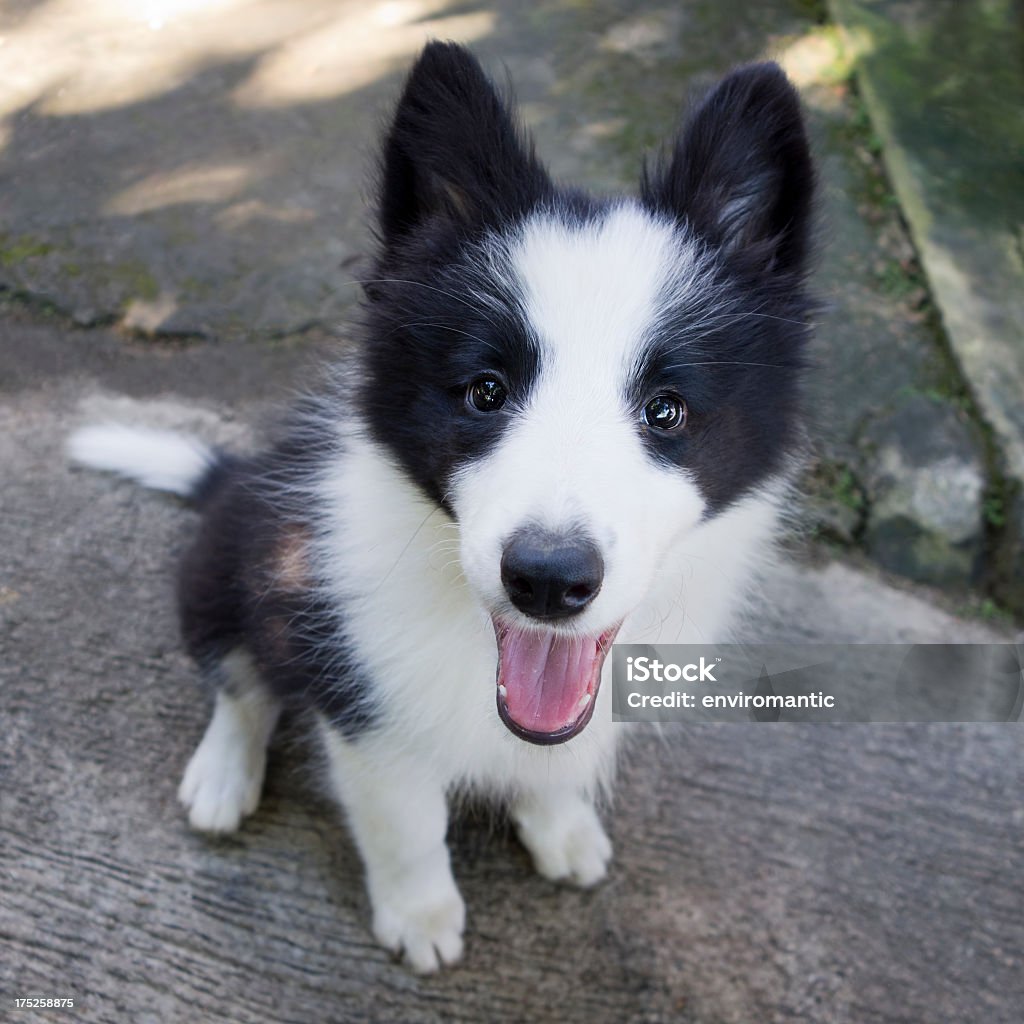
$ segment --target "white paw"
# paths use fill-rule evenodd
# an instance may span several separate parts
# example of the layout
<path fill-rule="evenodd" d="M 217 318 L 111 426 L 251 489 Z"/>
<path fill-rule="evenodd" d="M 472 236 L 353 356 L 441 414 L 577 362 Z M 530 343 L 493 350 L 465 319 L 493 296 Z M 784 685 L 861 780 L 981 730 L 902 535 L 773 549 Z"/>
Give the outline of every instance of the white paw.
<path fill-rule="evenodd" d="M 233 745 L 211 741 L 209 733 L 194 753 L 187 767 L 178 792 L 178 798 L 188 811 L 190 825 L 196 830 L 217 833 L 233 832 L 239 827 L 242 818 L 255 812 L 260 799 L 266 760 L 263 750 L 251 750 L 243 741 Z"/>
<path fill-rule="evenodd" d="M 447 877 L 407 877 L 384 894 L 374 897 L 373 933 L 382 946 L 396 953 L 403 953 L 410 966 L 418 973 L 432 973 L 444 965 L 452 965 L 461 958 L 463 946 L 462 935 L 465 923 L 465 905 L 450 875 L 447 871 Z"/>
<path fill-rule="evenodd" d="M 554 881 L 566 881 L 584 888 L 595 885 L 605 877 L 612 854 L 612 846 L 592 805 L 582 800 L 575 800 L 570 803 L 526 803 L 515 808 L 514 815 L 520 839 L 531 854 L 536 870 L 543 876 Z"/>

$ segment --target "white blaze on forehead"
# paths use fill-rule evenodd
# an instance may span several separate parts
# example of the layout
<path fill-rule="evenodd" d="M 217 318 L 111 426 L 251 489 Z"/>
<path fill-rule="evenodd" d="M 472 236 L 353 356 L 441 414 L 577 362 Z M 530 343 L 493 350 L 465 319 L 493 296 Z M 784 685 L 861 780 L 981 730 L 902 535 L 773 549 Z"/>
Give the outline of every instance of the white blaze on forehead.
<path fill-rule="evenodd" d="M 630 408 L 629 386 L 644 349 L 664 315 L 679 304 L 697 300 L 709 266 L 698 245 L 675 226 L 632 203 L 622 203 L 593 221 L 567 222 L 555 212 L 541 213 L 484 253 L 482 269 L 501 275 L 516 295 L 540 349 L 540 371 L 498 442 L 484 457 L 468 461 L 453 478 L 452 501 L 460 526 L 460 561 L 466 577 L 490 609 L 508 608 L 499 570 L 507 539 L 525 526 L 537 525 L 553 531 L 583 530 L 600 548 L 606 574 L 597 597 L 574 623 L 583 635 L 596 637 L 620 621 L 643 602 L 664 555 L 677 536 L 699 523 L 706 504 L 686 470 L 651 458 L 640 429 L 638 408 Z"/>
<path fill-rule="evenodd" d="M 526 314 L 544 352 L 542 371 L 546 377 L 555 362 L 559 376 L 571 367 L 590 378 L 602 374 L 607 382 L 622 387 L 623 377 L 634 365 L 649 329 L 667 307 L 695 288 L 700 275 L 695 250 L 668 221 L 660 220 L 637 204 L 621 204 L 599 219 L 575 224 L 566 222 L 554 214 L 542 214 L 527 222 L 510 249 L 511 262 L 518 277 Z"/>

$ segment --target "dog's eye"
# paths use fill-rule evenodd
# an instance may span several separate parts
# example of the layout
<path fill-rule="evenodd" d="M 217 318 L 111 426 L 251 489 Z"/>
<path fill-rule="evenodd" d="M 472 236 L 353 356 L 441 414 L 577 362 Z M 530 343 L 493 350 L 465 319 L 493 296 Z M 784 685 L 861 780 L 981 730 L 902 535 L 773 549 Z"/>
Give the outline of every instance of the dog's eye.
<path fill-rule="evenodd" d="M 472 407 L 481 412 L 493 412 L 499 410 L 505 403 L 507 399 L 507 390 L 504 384 L 495 377 L 487 376 L 476 379 L 469 387 L 467 393 L 467 400 Z"/>
<path fill-rule="evenodd" d="M 684 401 L 671 394 L 663 394 L 657 396 L 648 402 L 643 411 L 643 420 L 649 426 L 660 431 L 671 431 L 680 429 L 685 426 L 687 415 L 687 407 Z"/>

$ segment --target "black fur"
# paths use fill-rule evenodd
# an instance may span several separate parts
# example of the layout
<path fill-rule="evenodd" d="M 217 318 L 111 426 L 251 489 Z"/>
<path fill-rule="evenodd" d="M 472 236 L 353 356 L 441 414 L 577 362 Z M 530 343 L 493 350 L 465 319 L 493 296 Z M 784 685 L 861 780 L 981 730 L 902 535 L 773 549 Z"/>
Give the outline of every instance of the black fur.
<path fill-rule="evenodd" d="M 815 179 L 798 96 L 777 64 L 765 63 L 742 68 L 727 76 L 699 105 L 676 140 L 670 156 L 653 169 L 644 167 L 641 197 L 654 210 L 669 215 L 704 242 L 712 276 L 696 301 L 679 309 L 663 323 L 638 380 L 634 397 L 640 406 L 652 395 L 668 390 L 688 401 L 688 428 L 678 435 L 644 431 L 652 454 L 692 471 L 713 512 L 719 512 L 778 471 L 800 441 L 801 380 L 814 305 L 805 284 L 810 244 Z"/>
<path fill-rule="evenodd" d="M 251 460 L 233 459 L 216 464 L 194 495 L 204 514 L 198 534 L 182 560 L 179 577 L 179 615 L 186 647 L 208 677 L 218 683 L 219 663 L 231 650 L 244 645 L 276 697 L 288 708 L 316 708 L 346 735 L 353 735 L 370 725 L 375 717 L 368 684 L 351 653 L 339 607 L 321 594 L 316 561 L 309 548 L 317 528 L 308 500 L 311 477 L 326 454 L 312 432 L 322 433 L 323 422 L 316 407 L 305 407 L 293 417 L 279 442 Z"/>
<path fill-rule="evenodd" d="M 776 320 L 777 313 L 764 316 L 756 310 L 780 307 L 759 304 L 757 294 L 748 290 L 735 304 L 709 314 L 713 325 L 696 326 L 691 333 L 702 340 L 680 344 L 672 326 L 662 331 L 636 383 L 632 396 L 639 410 L 651 396 L 668 392 L 684 398 L 688 411 L 686 429 L 679 433 L 664 433 L 641 427 L 645 442 L 654 457 L 690 471 L 708 503 L 710 515 L 720 513 L 765 480 L 779 474 L 801 442 L 801 379 L 805 364 L 804 347 L 810 326 L 792 319 Z M 696 320 L 697 316 L 680 311 L 679 320 Z M 807 315 L 793 308 L 785 309 L 792 316 Z"/>
<path fill-rule="evenodd" d="M 395 453 L 412 479 L 435 501 L 451 511 L 444 494 L 453 468 L 491 448 L 529 391 L 538 369 L 538 349 L 519 308 L 517 295 L 506 291 L 504 283 L 481 270 L 480 246 L 487 232 L 509 227 L 538 207 L 563 202 L 579 217 L 595 207 L 577 196 L 559 197 L 514 116 L 470 53 L 456 44 L 429 43 L 409 75 L 384 147 L 378 204 L 379 251 L 366 285 L 366 374 L 357 400 L 373 435 Z M 502 412 L 480 415 L 465 403 L 467 389 L 474 379 L 487 371 L 502 376 L 512 399 Z"/>
<path fill-rule="evenodd" d="M 526 138 L 473 55 L 457 44 L 434 42 L 427 45 L 410 73 L 384 146 L 379 205 L 379 228 L 387 250 L 394 251 L 430 221 L 443 221 L 448 228 L 475 234 L 485 227 L 497 228 L 527 214 L 539 200 L 554 193 L 548 175 L 534 156 L 532 142 Z"/>
<path fill-rule="evenodd" d="M 537 344 L 516 306 L 515 296 L 504 294 L 498 281 L 485 279 L 473 265 L 471 249 L 453 248 L 450 265 L 429 275 L 413 262 L 387 272 L 394 274 L 367 311 L 367 328 L 372 342 L 366 353 L 366 371 L 358 399 L 372 436 L 394 452 L 409 475 L 431 499 L 451 511 L 445 495 L 450 477 L 456 466 L 491 449 L 529 392 L 538 370 L 539 354 Z M 480 414 L 466 402 L 468 386 L 485 373 L 496 373 L 506 384 L 510 398 L 503 410 Z"/>
<path fill-rule="evenodd" d="M 699 105 L 674 143 L 670 156 L 653 168 L 644 167 L 640 194 L 650 207 L 676 218 L 709 243 L 738 274 L 769 272 L 799 280 L 805 272 L 810 239 L 814 173 L 797 93 L 776 63 L 761 63 L 740 68 L 723 79 Z"/>

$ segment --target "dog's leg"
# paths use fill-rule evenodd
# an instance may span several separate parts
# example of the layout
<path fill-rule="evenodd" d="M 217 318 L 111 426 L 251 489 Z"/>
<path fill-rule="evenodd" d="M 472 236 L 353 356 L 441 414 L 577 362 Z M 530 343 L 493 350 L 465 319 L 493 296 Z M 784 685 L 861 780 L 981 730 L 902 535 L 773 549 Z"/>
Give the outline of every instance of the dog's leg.
<path fill-rule="evenodd" d="M 526 791 L 512 803 L 511 813 L 520 839 L 529 851 L 537 871 L 546 878 L 557 881 L 566 881 L 582 887 L 592 886 L 605 877 L 613 848 L 604 830 L 592 801 L 576 790 L 553 787 Z"/>
<path fill-rule="evenodd" d="M 387 757 L 377 757 L 362 745 L 346 741 L 338 732 L 324 723 L 321 727 L 329 760 L 332 789 L 345 811 L 364 864 L 376 938 L 385 948 L 403 953 L 414 970 L 426 974 L 461 957 L 465 907 L 453 879 L 445 836 L 447 829 L 447 808 L 444 786 L 430 778 L 423 765 L 391 752 Z"/>
<path fill-rule="evenodd" d="M 218 687 L 213 715 L 203 738 L 188 764 L 178 792 L 179 800 L 188 809 L 190 825 L 197 830 L 220 833 L 235 831 L 244 817 L 254 812 L 259 802 L 266 765 L 266 748 L 279 714 L 279 706 L 257 674 L 248 656 L 237 649 L 221 660 L 215 671 Z"/>

